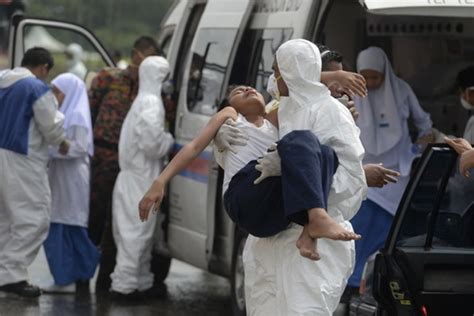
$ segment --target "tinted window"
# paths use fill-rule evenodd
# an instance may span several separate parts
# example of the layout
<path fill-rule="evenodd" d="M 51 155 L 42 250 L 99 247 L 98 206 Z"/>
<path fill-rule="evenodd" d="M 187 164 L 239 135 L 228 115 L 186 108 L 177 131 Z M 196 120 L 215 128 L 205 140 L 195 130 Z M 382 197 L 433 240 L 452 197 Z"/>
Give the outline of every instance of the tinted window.
<path fill-rule="evenodd" d="M 237 33 L 237 29 L 202 29 L 196 36 L 194 49 L 190 52 L 192 55 L 192 60 L 189 72 L 189 76 L 187 96 L 187 102 L 189 110 L 193 112 L 207 115 L 211 115 L 215 113 L 219 105 L 224 78 L 229 64 L 229 58 L 234 44 L 234 40 Z"/>
<path fill-rule="evenodd" d="M 431 157 L 430 157 L 421 177 L 413 192 L 410 202 L 403 216 L 402 223 L 398 234 L 397 243 L 398 246 L 412 247 L 421 247 L 425 245 L 429 226 L 431 222 L 432 216 L 436 216 L 439 205 L 437 197 L 444 192 L 442 187 L 443 181 L 451 171 L 448 167 L 456 155 L 451 151 L 446 149 L 440 149 L 438 150 L 433 150 Z M 433 243 L 437 243 L 441 242 L 438 236 L 434 236 Z"/>
<path fill-rule="evenodd" d="M 474 177 L 466 178 L 460 175 L 458 165 L 456 164 L 445 191 L 434 228 L 434 232 L 433 247 L 453 247 L 474 248 Z"/>

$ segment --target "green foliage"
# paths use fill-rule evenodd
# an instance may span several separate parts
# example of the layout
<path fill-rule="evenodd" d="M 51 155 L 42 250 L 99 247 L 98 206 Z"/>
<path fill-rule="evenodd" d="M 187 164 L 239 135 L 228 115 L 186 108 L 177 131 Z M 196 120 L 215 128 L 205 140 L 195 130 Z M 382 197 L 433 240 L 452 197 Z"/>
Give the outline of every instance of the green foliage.
<path fill-rule="evenodd" d="M 173 0 L 83 0 L 31 0 L 26 2 L 26 15 L 31 16 L 57 19 L 76 23 L 84 26 L 91 30 L 101 41 L 110 52 L 114 50 L 119 50 L 124 57 L 128 57 L 134 40 L 141 35 L 147 35 L 155 37 L 158 33 L 161 21 L 164 16 L 173 2 Z"/>

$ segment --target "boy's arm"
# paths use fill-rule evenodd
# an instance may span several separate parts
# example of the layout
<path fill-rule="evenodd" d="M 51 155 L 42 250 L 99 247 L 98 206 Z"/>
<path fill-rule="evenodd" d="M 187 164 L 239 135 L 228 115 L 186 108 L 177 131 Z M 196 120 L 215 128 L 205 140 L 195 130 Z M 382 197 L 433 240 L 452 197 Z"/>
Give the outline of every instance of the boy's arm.
<path fill-rule="evenodd" d="M 359 74 L 340 70 L 336 71 L 332 71 L 322 72 L 320 81 L 328 87 L 334 84 L 338 84 L 340 88 L 340 92 L 346 94 L 352 98 L 356 95 L 362 97 L 367 97 L 367 92 L 366 83 L 364 77 Z"/>
<path fill-rule="evenodd" d="M 181 171 L 207 147 L 214 137 L 222 124 L 229 118 L 236 119 L 237 115 L 236 110 L 230 107 L 226 107 L 212 117 L 207 125 L 196 138 L 189 143 L 185 145 L 171 161 L 156 180 L 155 180 L 150 188 L 140 202 L 139 206 L 140 216 L 141 220 L 146 220 L 153 205 L 155 209 L 160 205 L 164 194 L 164 187 L 170 180 L 173 177 Z"/>

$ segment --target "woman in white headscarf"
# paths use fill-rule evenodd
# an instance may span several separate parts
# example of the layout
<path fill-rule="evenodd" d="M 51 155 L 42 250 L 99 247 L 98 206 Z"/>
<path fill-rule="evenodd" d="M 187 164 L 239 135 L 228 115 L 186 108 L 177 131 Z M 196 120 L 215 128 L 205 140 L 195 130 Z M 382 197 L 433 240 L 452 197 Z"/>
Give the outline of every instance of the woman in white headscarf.
<path fill-rule="evenodd" d="M 364 76 L 367 82 L 368 94 L 366 98 L 355 98 L 356 109 L 360 114 L 357 122 L 361 132 L 361 139 L 366 152 L 363 163 L 382 163 L 384 167 L 398 171 L 401 174 L 397 183 L 387 185 L 382 188 L 368 188 L 367 200 L 363 202 L 360 210 L 351 221 L 355 230 L 363 236 L 362 240 L 356 242 L 356 265 L 354 273 L 349 280 L 349 287 L 359 287 L 363 267 L 369 256 L 382 247 L 388 233 L 392 220 L 408 181 L 413 160 L 420 154 L 420 145 L 428 142 L 431 138 L 432 122 L 429 115 L 421 107 L 413 91 L 407 83 L 395 75 L 391 65 L 384 51 L 377 47 L 371 47 L 359 53 L 357 64 L 358 72 Z M 408 119 L 410 115 L 418 131 L 418 139 L 417 144 L 413 144 L 410 137 L 408 125 Z"/>
<path fill-rule="evenodd" d="M 64 127 L 67 137 L 70 142 L 70 148 L 67 155 L 60 155 L 57 148 L 50 148 L 49 177 L 52 196 L 52 205 L 51 224 L 48 236 L 44 243 L 45 252 L 55 284 L 43 289 L 52 292 L 75 292 L 75 281 L 86 281 L 93 277 L 100 256 L 98 250 L 89 239 L 87 230 L 89 211 L 89 196 L 90 158 L 93 154 L 92 124 L 87 93 L 84 82 L 74 75 L 69 73 L 58 75 L 52 82 L 53 91 L 61 103 L 60 111 L 65 115 Z"/>
<path fill-rule="evenodd" d="M 344 105 L 332 97 L 327 87 L 320 82 L 321 70 L 321 59 L 319 49 L 312 43 L 301 38 L 285 42 L 277 51 L 274 72 L 280 95 L 280 103 L 278 111 L 279 135 L 280 139 L 294 130 L 311 130 L 322 144 L 329 146 L 335 151 L 339 160 L 339 166 L 333 177 L 333 181 L 329 195 L 327 212 L 332 219 L 346 229 L 352 231 L 352 227 L 348 221 L 359 208 L 366 191 L 366 185 L 362 162 L 364 151 L 359 138 L 359 132 L 349 111 Z M 324 238 L 318 239 L 318 249 L 321 259 L 317 262 L 301 257 L 294 245 L 301 232 L 301 227 L 294 225 L 277 235 L 267 238 L 248 237 L 244 250 L 243 257 L 245 273 L 245 290 L 247 310 L 248 315 L 331 315 L 337 307 L 354 263 L 354 243 L 350 241 L 329 240 Z M 267 153 L 261 160 L 262 177 L 279 175 L 269 159 L 275 153 Z"/>

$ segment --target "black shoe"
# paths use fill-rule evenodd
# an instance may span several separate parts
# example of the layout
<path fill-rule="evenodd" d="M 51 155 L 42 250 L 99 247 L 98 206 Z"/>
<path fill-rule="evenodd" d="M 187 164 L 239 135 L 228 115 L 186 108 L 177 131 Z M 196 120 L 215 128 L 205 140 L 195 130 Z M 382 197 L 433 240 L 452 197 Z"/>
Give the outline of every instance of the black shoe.
<path fill-rule="evenodd" d="M 0 291 L 11 293 L 18 295 L 22 297 L 31 298 L 36 298 L 40 296 L 41 294 L 41 290 L 37 287 L 29 284 L 25 281 L 21 281 L 21 282 L 6 284 L 2 286 L 0 286 Z"/>
<path fill-rule="evenodd" d="M 154 284 L 150 289 L 143 291 L 139 292 L 139 294 L 145 298 L 161 299 L 166 298 L 168 294 L 167 289 L 167 285 L 164 283 L 157 283 L 159 284 Z"/>
<path fill-rule="evenodd" d="M 139 292 L 137 291 L 131 292 L 133 293 L 126 294 L 119 292 L 111 290 L 110 290 L 109 294 L 111 299 L 120 302 L 132 302 L 137 301 L 141 299 L 141 296 Z"/>

